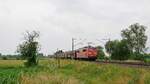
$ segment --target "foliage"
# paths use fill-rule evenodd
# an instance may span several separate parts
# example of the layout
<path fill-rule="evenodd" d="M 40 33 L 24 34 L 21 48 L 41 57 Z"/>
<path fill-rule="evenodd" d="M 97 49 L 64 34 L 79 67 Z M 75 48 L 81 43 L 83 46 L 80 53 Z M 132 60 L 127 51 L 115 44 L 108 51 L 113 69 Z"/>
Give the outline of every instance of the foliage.
<path fill-rule="evenodd" d="M 126 39 L 128 43 L 129 48 L 133 51 L 131 52 L 136 52 L 138 54 L 143 53 L 146 46 L 147 38 L 146 34 L 145 36 L 146 28 L 146 27 L 137 23 L 134 24 L 133 23 L 130 27 L 129 25 L 129 29 L 122 30 L 122 34 L 121 34 L 123 39 Z"/>
<path fill-rule="evenodd" d="M 104 57 L 104 59 L 107 63 L 108 62 L 112 60 L 111 57 Z"/>
<path fill-rule="evenodd" d="M 103 47 L 99 46 L 96 47 L 98 51 L 98 59 L 104 59 L 105 55 L 104 50 L 103 52 Z"/>
<path fill-rule="evenodd" d="M 123 40 L 119 41 L 115 41 L 114 45 L 115 43 L 114 48 L 114 49 L 112 53 L 111 58 L 117 60 L 125 60 L 129 59 L 130 55 L 130 50 L 128 46 L 127 45 L 127 41 L 126 40 Z"/>
<path fill-rule="evenodd" d="M 35 31 L 31 32 L 28 32 L 28 30 L 24 36 L 24 42 L 23 43 L 19 45 L 17 52 L 21 54 L 20 55 L 24 58 L 27 59 L 27 62 L 24 64 L 28 66 L 37 65 L 38 63 L 37 57 L 39 49 L 39 43 L 37 41 L 38 36 L 39 38 L 39 33 Z"/>
<path fill-rule="evenodd" d="M 105 45 L 106 52 L 110 54 L 111 55 L 115 47 L 114 46 L 117 41 L 115 40 L 114 42 L 109 40 Z"/>
<path fill-rule="evenodd" d="M 11 69 L 7 68 L 9 69 L 0 69 L 0 84 L 19 84 L 18 81 L 19 81 L 18 78 L 20 74 L 20 70 L 18 69 Z"/>
<path fill-rule="evenodd" d="M 7 60 L 8 58 L 5 56 L 2 57 L 3 60 Z"/>
<path fill-rule="evenodd" d="M 143 54 L 139 53 L 134 52 L 134 54 L 133 52 L 130 58 L 131 59 L 135 60 L 139 60 L 144 61 L 145 54 L 141 53 Z"/>
<path fill-rule="evenodd" d="M 0 56 L 0 58 L 4 59 L 5 58 L 9 59 L 7 60 L 16 59 L 20 59 L 20 56 L 19 55 L 15 55 L 7 54 L 9 55 L 4 55 Z"/>
<path fill-rule="evenodd" d="M 146 63 L 150 63 L 150 55 L 149 54 L 145 54 L 144 57 L 144 62 Z"/>
<path fill-rule="evenodd" d="M 106 51 L 110 53 L 111 55 L 111 59 L 118 60 L 127 60 L 129 58 L 130 54 L 130 50 L 128 46 L 127 45 L 127 40 L 123 40 L 119 41 L 117 40 L 113 40 L 115 41 L 108 41 L 105 46 L 106 47 Z"/>

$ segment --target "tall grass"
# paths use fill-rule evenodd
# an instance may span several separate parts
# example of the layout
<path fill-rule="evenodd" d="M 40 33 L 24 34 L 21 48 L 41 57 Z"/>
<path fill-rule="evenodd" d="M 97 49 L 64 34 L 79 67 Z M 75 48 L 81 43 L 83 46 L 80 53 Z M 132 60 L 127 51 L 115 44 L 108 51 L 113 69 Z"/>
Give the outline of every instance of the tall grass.
<path fill-rule="evenodd" d="M 20 71 L 16 69 L 11 69 L 3 70 L 5 69 L 0 69 L 0 84 L 17 84 L 19 80 L 18 79 L 18 78 L 20 74 L 19 75 Z"/>
<path fill-rule="evenodd" d="M 150 84 L 150 69 L 134 68 L 124 67 L 116 65 L 104 65 L 87 62 L 76 61 L 66 60 L 61 60 L 60 66 L 59 68 L 56 60 L 41 60 L 39 66 L 27 68 L 23 66 L 23 61 L 19 61 L 15 60 L 14 61 L 10 61 L 12 63 L 10 65 L 8 61 L 0 61 L 0 84 Z"/>

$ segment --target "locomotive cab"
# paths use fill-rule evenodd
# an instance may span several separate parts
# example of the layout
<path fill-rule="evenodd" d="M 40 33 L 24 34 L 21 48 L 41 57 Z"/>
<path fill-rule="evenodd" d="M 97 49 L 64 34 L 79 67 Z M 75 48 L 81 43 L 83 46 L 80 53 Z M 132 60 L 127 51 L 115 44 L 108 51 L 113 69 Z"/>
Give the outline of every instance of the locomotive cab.
<path fill-rule="evenodd" d="M 93 47 L 89 46 L 87 47 L 81 48 L 76 51 L 76 58 L 79 59 L 83 59 L 96 60 L 97 58 L 97 49 Z"/>

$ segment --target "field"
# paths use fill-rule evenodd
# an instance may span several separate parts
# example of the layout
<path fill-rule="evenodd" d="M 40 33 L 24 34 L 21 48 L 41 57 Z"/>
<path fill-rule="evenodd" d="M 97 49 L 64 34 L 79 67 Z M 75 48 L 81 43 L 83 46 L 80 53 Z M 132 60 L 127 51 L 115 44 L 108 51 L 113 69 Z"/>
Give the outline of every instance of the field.
<path fill-rule="evenodd" d="M 35 67 L 29 68 L 23 66 L 24 61 L 18 60 L 0 60 L 0 84 L 150 84 L 150 69 L 138 68 L 125 67 L 116 65 L 104 65 L 87 62 L 65 60 L 61 60 L 60 62 L 60 66 L 58 68 L 58 64 L 56 60 L 52 59 L 50 60 L 42 60 L 38 63 L 41 65 Z"/>

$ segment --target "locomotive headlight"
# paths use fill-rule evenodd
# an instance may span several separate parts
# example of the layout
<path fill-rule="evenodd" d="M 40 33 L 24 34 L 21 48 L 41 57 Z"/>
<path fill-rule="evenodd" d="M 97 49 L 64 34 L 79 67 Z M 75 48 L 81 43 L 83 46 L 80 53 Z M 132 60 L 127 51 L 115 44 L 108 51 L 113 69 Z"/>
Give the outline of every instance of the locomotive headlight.
<path fill-rule="evenodd" d="M 92 54 L 92 52 L 89 52 L 89 54 Z"/>

